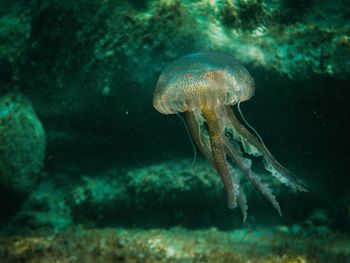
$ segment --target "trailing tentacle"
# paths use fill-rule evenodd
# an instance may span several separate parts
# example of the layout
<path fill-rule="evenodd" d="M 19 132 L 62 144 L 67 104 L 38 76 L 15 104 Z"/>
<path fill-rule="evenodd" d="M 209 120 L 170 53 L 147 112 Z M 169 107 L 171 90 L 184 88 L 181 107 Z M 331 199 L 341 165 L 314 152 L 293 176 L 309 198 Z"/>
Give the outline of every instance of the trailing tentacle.
<path fill-rule="evenodd" d="M 237 197 L 235 189 L 235 186 L 229 171 L 225 153 L 224 148 L 224 134 L 225 126 L 222 126 L 222 123 L 219 118 L 218 113 L 215 109 L 209 107 L 207 108 L 205 107 L 201 109 L 204 118 L 206 122 L 209 136 L 210 140 L 211 152 L 212 159 L 215 167 L 217 171 L 220 176 L 225 188 L 227 196 L 227 206 L 232 209 L 237 206 Z"/>
<path fill-rule="evenodd" d="M 235 189 L 237 197 L 237 203 L 240 208 L 242 212 L 243 218 L 243 222 L 245 222 L 247 218 L 247 214 L 248 206 L 246 196 L 243 187 L 241 187 L 240 180 L 240 179 L 236 171 L 235 172 L 233 168 L 229 163 L 229 168 L 231 177 L 235 185 Z"/>
<path fill-rule="evenodd" d="M 225 142 L 225 149 L 228 155 L 237 165 L 243 173 L 248 179 L 265 197 L 279 213 L 279 215 L 282 215 L 280 207 L 278 202 L 267 184 L 263 183 L 259 177 L 259 176 L 254 173 L 251 169 L 251 160 L 243 157 L 239 155 L 243 155 L 242 154 L 241 152 L 236 150 L 229 140 L 230 139 L 226 138 Z"/>
<path fill-rule="evenodd" d="M 265 169 L 271 173 L 274 177 L 282 183 L 290 187 L 299 191 L 308 191 L 302 184 L 302 182 L 297 181 L 297 179 L 293 173 L 292 173 L 278 162 L 267 149 L 262 142 L 257 139 L 246 127 L 242 125 L 236 117 L 231 108 L 227 105 L 226 112 L 229 122 L 226 126 L 227 130 L 232 134 L 234 140 L 241 142 L 245 152 L 254 156 L 262 156 L 263 158 Z"/>
<path fill-rule="evenodd" d="M 201 110 L 197 110 L 192 112 L 190 111 L 186 112 L 186 117 L 188 125 L 195 142 L 202 153 L 206 158 L 214 166 L 213 160 L 212 158 L 212 154 L 209 137 L 207 130 L 203 127 L 205 122 L 201 114 Z"/>
<path fill-rule="evenodd" d="M 203 154 L 212 164 L 214 166 L 212 155 L 212 151 L 211 148 L 209 135 L 207 130 L 204 126 L 205 121 L 200 111 L 196 111 L 192 112 L 187 112 L 187 121 L 191 132 L 196 143 Z M 240 182 L 239 178 L 237 174 L 234 170 L 231 165 L 228 166 L 231 179 L 235 186 L 234 190 L 237 197 L 237 203 L 241 210 L 243 215 L 243 220 L 245 223 L 247 216 L 247 209 L 248 209 L 246 197 L 242 187 L 240 187 Z"/>

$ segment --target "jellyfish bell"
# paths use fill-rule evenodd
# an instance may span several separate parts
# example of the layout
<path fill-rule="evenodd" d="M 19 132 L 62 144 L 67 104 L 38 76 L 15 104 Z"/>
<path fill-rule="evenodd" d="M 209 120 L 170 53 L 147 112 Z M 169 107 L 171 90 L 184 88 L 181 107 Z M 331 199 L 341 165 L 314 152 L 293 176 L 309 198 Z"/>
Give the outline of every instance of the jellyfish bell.
<path fill-rule="evenodd" d="M 162 71 L 153 94 L 153 105 L 161 114 L 172 114 L 180 112 L 191 111 L 205 107 L 214 107 L 218 105 L 230 105 L 248 100 L 254 95 L 254 81 L 247 70 L 236 60 L 227 54 L 219 52 L 201 52 L 192 54 L 182 57 L 170 64 Z"/>
<path fill-rule="evenodd" d="M 252 160 L 245 157 L 244 153 L 255 156 L 262 156 L 265 168 L 269 172 L 280 182 L 296 190 L 302 191 L 306 190 L 293 174 L 280 164 L 266 148 L 259 135 L 255 136 L 239 121 L 230 105 L 238 104 L 248 100 L 254 95 L 254 81 L 247 70 L 236 60 L 228 54 L 220 52 L 201 52 L 184 56 L 171 63 L 162 71 L 153 94 L 153 105 L 161 114 L 174 114 L 185 111 L 191 133 L 198 147 L 207 159 L 215 168 L 222 180 L 226 192 L 228 208 L 234 208 L 238 205 L 242 210 L 244 222 L 247 216 L 247 203 L 245 194 L 240 184 L 240 178 L 232 168 L 232 162 L 236 165 L 250 182 L 266 197 L 281 216 L 280 207 L 268 184 L 264 183 L 259 176 L 251 168 Z"/>

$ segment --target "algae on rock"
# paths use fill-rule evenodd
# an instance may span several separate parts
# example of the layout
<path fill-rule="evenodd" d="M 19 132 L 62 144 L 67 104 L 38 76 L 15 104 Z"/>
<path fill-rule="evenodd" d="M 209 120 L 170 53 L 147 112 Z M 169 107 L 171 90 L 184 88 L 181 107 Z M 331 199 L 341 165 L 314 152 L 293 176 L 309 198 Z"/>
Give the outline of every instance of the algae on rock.
<path fill-rule="evenodd" d="M 44 128 L 35 113 L 29 101 L 24 95 L 17 93 L 10 93 L 0 97 L 0 184 L 6 191 L 22 194 L 31 192 L 39 176 L 39 173 L 43 165 L 45 154 L 46 141 Z"/>

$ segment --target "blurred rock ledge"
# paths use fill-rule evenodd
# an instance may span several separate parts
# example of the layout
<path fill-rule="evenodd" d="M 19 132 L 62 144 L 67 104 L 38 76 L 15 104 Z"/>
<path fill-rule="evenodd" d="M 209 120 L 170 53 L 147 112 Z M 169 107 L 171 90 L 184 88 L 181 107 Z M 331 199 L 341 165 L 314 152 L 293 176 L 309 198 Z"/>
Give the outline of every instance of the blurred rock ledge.
<path fill-rule="evenodd" d="M 24 228 L 29 230 L 42 229 L 49 229 L 62 230 L 77 224 L 94 227 L 101 226 L 134 226 L 147 227 L 180 225 L 189 226 L 206 227 L 216 225 L 224 229 L 243 225 L 242 218 L 239 209 L 230 210 L 226 208 L 224 190 L 219 177 L 213 169 L 205 160 L 198 159 L 192 168 L 190 159 L 176 159 L 135 167 L 119 166 L 107 171 L 91 173 L 85 173 L 78 168 L 48 174 L 42 178 L 42 182 L 25 202 L 21 209 L 11 220 L 7 228 L 15 230 Z M 271 176 L 266 174 L 261 177 L 271 185 L 274 193 L 280 202 L 284 217 L 279 217 L 271 205 L 262 196 L 258 195 L 253 186 L 246 180 L 242 178 L 242 186 L 245 190 L 248 202 L 248 224 L 260 224 L 265 221 L 272 220 L 287 223 L 309 221 L 300 227 L 301 231 L 305 233 L 315 233 L 317 227 L 329 232 L 333 223 L 325 211 L 321 210 L 314 216 L 309 218 L 305 215 L 297 217 L 299 211 L 312 211 L 312 203 L 318 200 L 314 195 L 296 195 L 280 184 Z M 291 203 L 298 203 L 298 206 L 291 206 Z M 340 219 L 346 216 L 340 213 Z M 240 171 L 235 171 L 241 176 Z"/>

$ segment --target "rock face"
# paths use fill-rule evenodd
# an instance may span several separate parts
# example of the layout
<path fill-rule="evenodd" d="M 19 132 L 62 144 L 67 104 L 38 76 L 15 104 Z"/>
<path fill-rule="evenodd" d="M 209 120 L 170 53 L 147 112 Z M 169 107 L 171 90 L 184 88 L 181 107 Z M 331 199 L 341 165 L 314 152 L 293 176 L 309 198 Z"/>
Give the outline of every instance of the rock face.
<path fill-rule="evenodd" d="M 293 1 L 259 1 L 255 0 L 243 1 L 188 1 L 184 0 L 170 1 L 165 0 L 149 1 L 143 5 L 136 5 L 131 1 L 116 2 L 112 1 L 83 0 L 72 2 L 52 0 L 43 2 L 32 1 L 31 10 L 31 23 L 26 25 L 26 32 L 31 36 L 22 44 L 27 50 L 15 49 L 23 53 L 16 65 L 23 90 L 33 95 L 42 114 L 50 115 L 60 113 L 85 111 L 92 107 L 98 108 L 99 102 L 109 97 L 114 98 L 114 112 L 136 103 L 142 103 L 154 86 L 155 80 L 163 67 L 169 62 L 182 55 L 198 51 L 216 50 L 229 52 L 242 62 L 294 79 L 304 79 L 319 75 L 343 78 L 349 75 L 350 40 L 350 29 L 347 11 L 340 5 L 333 5 L 331 1 L 309 1 L 303 4 L 293 4 Z M 122 100 L 123 94 L 129 96 L 138 95 L 128 103 Z M 2 48 L 13 52 L 10 45 Z M 105 102 L 105 109 L 113 106 Z M 50 107 L 44 102 L 50 102 Z"/>
<path fill-rule="evenodd" d="M 117 168 L 100 174 L 90 175 L 79 175 L 80 179 L 72 179 L 73 174 L 53 174 L 37 187 L 26 201 L 21 210 L 13 219 L 11 225 L 38 228 L 46 227 L 58 230 L 70 227 L 77 223 L 87 224 L 92 226 L 101 225 L 129 224 L 134 221 L 143 226 L 160 224 L 169 225 L 173 222 L 188 224 L 201 222 L 207 224 L 212 217 L 228 219 L 220 213 L 227 212 L 225 208 L 223 189 L 219 178 L 211 167 L 203 160 L 198 160 L 192 169 L 190 160 L 175 159 L 164 162 L 136 168 Z M 136 222 L 140 214 L 143 214 L 141 222 Z M 237 221 L 241 224 L 241 217 L 237 216 Z M 194 210 L 194 218 L 190 218 Z"/>
<path fill-rule="evenodd" d="M 8 191 L 16 193 L 29 193 L 33 188 L 38 178 L 41 169 L 43 165 L 43 161 L 45 156 L 45 133 L 42 125 L 40 121 L 37 117 L 29 101 L 22 94 L 16 93 L 11 93 L 0 97 L 0 184 L 2 188 Z"/>
<path fill-rule="evenodd" d="M 190 226 L 208 226 L 214 222 L 222 227 L 242 224 L 242 218 L 239 211 L 226 209 L 223 185 L 214 169 L 204 160 L 198 159 L 192 167 L 191 160 L 178 158 L 139 167 L 119 167 L 103 173 L 86 175 L 79 174 L 80 178 L 72 179 L 77 176 L 70 174 L 50 174 L 50 178 L 44 178 L 42 183 L 32 193 L 11 222 L 12 227 L 46 228 L 60 230 L 79 224 L 94 226 L 121 224 L 129 226 L 133 224 L 143 227 L 178 224 Z M 250 209 L 248 219 L 250 223 L 257 222 L 255 215 L 261 211 L 261 200 L 255 196 L 253 186 L 248 182 L 242 180 L 242 185 L 245 189 Z M 271 177 L 266 177 L 276 184 L 273 188 L 275 194 L 282 199 L 291 194 L 285 191 L 281 185 Z M 263 210 L 278 219 L 278 215 L 269 204 Z M 287 211 L 291 207 L 282 207 L 282 211 Z M 234 170 L 241 176 L 240 171 Z M 138 220 L 141 214 L 143 219 Z"/>
<path fill-rule="evenodd" d="M 24 7 L 24 6 L 14 4 L 17 8 L 9 8 L 5 7 L 9 3 L 5 4 L 5 0 L 0 3 L 0 94 L 7 90 L 11 90 L 13 86 L 19 79 L 18 73 L 20 68 L 18 63 L 22 54 L 26 51 L 31 29 L 30 17 Z"/>

